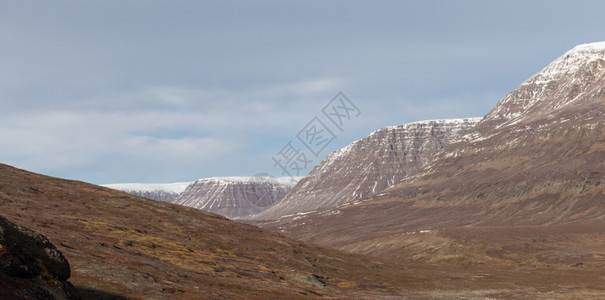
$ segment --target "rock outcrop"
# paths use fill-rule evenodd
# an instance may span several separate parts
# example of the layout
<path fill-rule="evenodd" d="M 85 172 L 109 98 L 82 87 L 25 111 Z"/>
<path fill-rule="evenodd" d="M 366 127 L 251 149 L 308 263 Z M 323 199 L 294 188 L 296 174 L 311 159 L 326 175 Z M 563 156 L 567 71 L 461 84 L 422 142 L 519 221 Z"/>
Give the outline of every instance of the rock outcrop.
<path fill-rule="evenodd" d="M 76 290 L 68 281 L 70 274 L 70 267 L 68 262 L 61 252 L 45 237 L 29 229 L 15 224 L 0 215 L 0 299 L 80 299 Z"/>

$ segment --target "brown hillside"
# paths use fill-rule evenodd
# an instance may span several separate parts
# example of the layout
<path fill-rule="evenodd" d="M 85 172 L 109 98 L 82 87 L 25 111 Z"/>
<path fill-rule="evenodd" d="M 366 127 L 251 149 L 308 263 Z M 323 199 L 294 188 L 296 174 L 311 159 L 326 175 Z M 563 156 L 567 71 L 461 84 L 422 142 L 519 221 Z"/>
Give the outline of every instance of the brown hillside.
<path fill-rule="evenodd" d="M 344 253 L 307 244 L 190 208 L 138 198 L 113 190 L 75 181 L 64 180 L 31 173 L 0 164 L 0 214 L 44 234 L 67 258 L 71 266 L 70 282 L 74 284 L 84 299 L 292 299 L 305 298 L 350 299 L 444 299 L 461 298 L 474 299 L 495 298 L 506 299 L 517 298 L 546 299 L 576 297 L 597 299 L 605 294 L 601 288 L 605 272 L 602 268 L 560 268 L 508 265 L 473 265 L 418 263 L 405 260 L 399 262 Z M 505 256 L 515 249 L 503 249 L 493 254 Z M 570 254 L 561 258 L 575 257 Z"/>
<path fill-rule="evenodd" d="M 142 199 L 117 191 L 81 182 L 64 180 L 31 173 L 0 164 L 0 213 L 16 223 L 23 224 L 47 236 L 65 255 L 72 267 L 71 281 L 81 292 L 83 298 L 106 297 L 111 294 L 138 299 L 191 299 L 288 298 L 326 296 L 397 294 L 396 286 L 401 285 L 409 273 L 385 264 L 381 261 L 320 248 L 263 231 L 253 226 L 232 222 L 220 216 L 172 204 Z M 391 280 L 382 273 L 398 273 Z"/>

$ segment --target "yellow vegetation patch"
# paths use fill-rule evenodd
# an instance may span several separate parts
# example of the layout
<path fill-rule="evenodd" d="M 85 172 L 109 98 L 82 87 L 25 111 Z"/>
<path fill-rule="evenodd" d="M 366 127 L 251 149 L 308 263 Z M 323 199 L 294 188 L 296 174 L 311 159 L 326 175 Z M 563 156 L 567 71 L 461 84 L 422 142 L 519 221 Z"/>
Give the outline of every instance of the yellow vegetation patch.
<path fill-rule="evenodd" d="M 357 286 L 357 284 L 350 282 L 340 282 L 336 285 L 340 288 L 356 288 Z"/>
<path fill-rule="evenodd" d="M 122 242 L 119 246 L 128 249 L 132 249 L 171 264 L 190 270 L 211 272 L 213 269 L 203 262 L 210 262 L 219 256 L 209 251 L 194 251 L 185 245 L 181 244 L 159 237 L 148 235 L 129 228 L 120 227 L 120 228 L 111 227 L 106 223 L 101 221 L 83 220 L 78 221 L 83 223 L 87 229 L 97 232 L 104 232 L 105 236 L 114 238 Z M 198 263 L 192 263 L 192 261 L 198 261 Z"/>
<path fill-rule="evenodd" d="M 583 193 L 585 195 L 589 195 L 594 196 L 601 195 L 603 191 L 603 187 L 599 186 L 595 186 L 591 187 Z"/>
<path fill-rule="evenodd" d="M 216 272 L 215 267 L 218 261 L 231 260 L 233 265 L 241 267 L 246 260 L 231 252 L 219 248 L 211 250 L 201 249 L 193 249 L 191 243 L 187 244 L 181 243 L 161 237 L 155 236 L 139 231 L 133 229 L 120 226 L 112 226 L 102 221 L 84 220 L 77 220 L 81 223 L 89 230 L 114 239 L 115 246 L 128 250 L 135 251 L 145 255 L 184 269 L 196 272 L 203 272 L 215 275 L 218 274 L 222 277 L 238 277 L 237 273 L 232 272 L 229 267 L 219 273 Z M 269 273 L 273 270 L 261 265 L 250 265 L 249 267 L 260 273 Z M 104 257 L 99 252 L 97 256 Z"/>

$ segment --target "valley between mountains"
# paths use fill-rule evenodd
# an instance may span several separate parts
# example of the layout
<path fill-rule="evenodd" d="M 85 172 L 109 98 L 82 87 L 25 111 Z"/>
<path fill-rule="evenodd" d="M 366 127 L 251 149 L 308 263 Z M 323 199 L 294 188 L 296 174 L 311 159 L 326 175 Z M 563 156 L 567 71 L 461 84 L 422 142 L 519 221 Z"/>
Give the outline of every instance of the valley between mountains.
<path fill-rule="evenodd" d="M 0 271 L 0 290 L 14 299 L 312 299 L 381 299 L 522 298 L 549 299 L 570 296 L 603 296 L 601 286 L 605 271 L 593 266 L 577 268 L 572 267 L 474 264 L 416 262 L 409 259 L 392 259 L 348 253 L 299 241 L 249 225 L 233 222 L 221 216 L 178 205 L 135 197 L 122 192 L 81 182 L 54 178 L 32 173 L 0 164 L 0 211 L 12 222 L 27 227 L 48 238 L 68 261 L 71 270 L 65 278 L 75 287 L 76 293 L 69 297 L 57 295 L 38 297 L 34 292 L 51 289 L 56 283 L 52 278 L 43 287 L 30 287 L 40 279 L 21 279 L 3 267 Z M 16 284 L 16 291 L 7 288 Z M 43 257 L 29 257 L 35 261 Z M 7 258 L 2 251 L 1 259 Z M 590 233 L 599 236 L 600 232 Z"/>
<path fill-rule="evenodd" d="M 82 299 L 431 299 L 604 299 L 605 289 L 605 104 L 605 42 L 576 46 L 534 75 L 498 102 L 495 108 L 482 118 L 423 121 L 384 128 L 329 155 L 305 177 L 291 181 L 241 177 L 201 179 L 193 183 L 153 186 L 109 186 L 138 196 L 82 182 L 53 178 L 0 164 L 0 214 L 16 224 L 27 227 L 47 238 L 70 263 L 71 276 L 61 275 L 61 286 L 73 286 Z M 24 286 L 40 281 L 15 277 L 4 263 L 1 285 L 25 279 Z M 47 283 L 40 288 L 47 292 L 57 281 L 39 271 Z M 0 263 L 12 258 L 1 246 Z M 20 299 L 36 299 L 25 292 Z"/>

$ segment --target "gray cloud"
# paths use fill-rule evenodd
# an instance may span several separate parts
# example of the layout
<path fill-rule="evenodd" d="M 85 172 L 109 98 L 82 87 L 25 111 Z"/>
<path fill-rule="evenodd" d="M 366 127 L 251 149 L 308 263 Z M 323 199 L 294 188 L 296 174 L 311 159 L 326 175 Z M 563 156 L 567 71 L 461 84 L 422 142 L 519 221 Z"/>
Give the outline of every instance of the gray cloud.
<path fill-rule="evenodd" d="M 297 134 L 339 90 L 345 92 L 363 112 L 361 116 L 351 121 L 327 151 L 347 144 L 380 127 L 424 119 L 485 115 L 507 92 L 576 44 L 602 39 L 600 15 L 605 5 L 597 1 L 508 1 L 504 2 L 466 1 L 328 1 L 286 3 L 281 1 L 232 2 L 228 1 L 52 1 L 10 1 L 0 11 L 0 127 L 0 161 L 43 173 L 101 183 L 125 181 L 181 181 L 216 175 L 251 175 L 258 172 L 276 172 L 270 157 Z"/>

